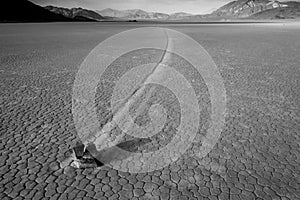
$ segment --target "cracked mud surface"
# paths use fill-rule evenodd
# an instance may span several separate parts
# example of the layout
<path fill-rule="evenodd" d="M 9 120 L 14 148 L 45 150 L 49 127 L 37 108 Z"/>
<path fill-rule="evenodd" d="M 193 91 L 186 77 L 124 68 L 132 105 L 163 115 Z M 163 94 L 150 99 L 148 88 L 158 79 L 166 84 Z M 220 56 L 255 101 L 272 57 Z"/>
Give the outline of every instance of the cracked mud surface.
<path fill-rule="evenodd" d="M 106 167 L 98 168 L 76 169 L 64 163 L 70 154 L 70 150 L 78 139 L 72 116 L 72 87 L 78 68 L 85 57 L 98 43 L 111 35 L 136 26 L 111 24 L 85 24 L 81 23 L 63 24 L 5 24 L 0 26 L 0 152 L 0 199 L 272 199 L 300 199 L 300 89 L 300 26 L 228 25 L 186 25 L 182 27 L 175 25 L 168 25 L 169 27 L 187 34 L 200 43 L 214 59 L 224 79 L 228 99 L 227 108 L 226 123 L 218 142 L 212 151 L 203 159 L 198 158 L 196 152 L 197 144 L 176 162 L 161 170 L 139 174 L 133 174 L 122 172 Z M 158 135 L 152 142 L 146 141 L 137 146 L 130 144 L 123 144 L 128 151 L 138 151 L 158 148 L 166 141 Z M 209 110 L 209 103 L 203 86 L 203 106 Z M 105 121 L 106 114 L 99 105 L 98 116 Z M 105 103 L 108 97 L 99 89 L 99 99 Z M 139 117 L 140 124 L 150 119 Z M 207 116 L 201 118 L 205 124 Z M 203 133 L 207 127 L 203 124 Z M 168 95 L 168 90 L 161 94 Z M 154 55 L 148 59 L 155 59 Z"/>

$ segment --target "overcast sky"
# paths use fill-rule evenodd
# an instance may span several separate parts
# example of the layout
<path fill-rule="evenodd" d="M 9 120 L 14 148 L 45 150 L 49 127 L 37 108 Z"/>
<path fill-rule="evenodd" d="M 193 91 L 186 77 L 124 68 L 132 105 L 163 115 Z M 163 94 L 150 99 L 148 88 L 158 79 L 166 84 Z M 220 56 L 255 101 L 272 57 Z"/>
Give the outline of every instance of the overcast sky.
<path fill-rule="evenodd" d="M 126 9 L 141 9 L 147 11 L 160 12 L 167 13 L 182 12 L 186 12 L 196 14 L 204 14 L 209 13 L 214 10 L 231 1 L 232 0 L 30 0 L 35 3 L 43 6 L 48 5 L 52 5 L 64 7 L 81 7 L 90 9 L 95 10 L 101 10 L 105 8 L 110 8 L 123 10 Z"/>

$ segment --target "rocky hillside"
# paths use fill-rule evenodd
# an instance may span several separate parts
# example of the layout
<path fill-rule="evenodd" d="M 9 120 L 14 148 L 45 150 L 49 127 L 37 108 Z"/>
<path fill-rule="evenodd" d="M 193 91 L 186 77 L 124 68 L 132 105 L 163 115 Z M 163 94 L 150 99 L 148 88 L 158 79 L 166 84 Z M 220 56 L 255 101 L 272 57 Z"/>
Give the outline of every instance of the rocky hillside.
<path fill-rule="evenodd" d="M 300 18 L 300 3 L 296 4 L 292 5 L 294 6 L 284 7 L 282 9 L 282 7 L 266 10 L 255 14 L 251 16 L 250 17 L 250 18 L 255 19 L 291 19 Z"/>
<path fill-rule="evenodd" d="M 54 13 L 62 15 L 68 18 L 75 19 L 81 19 L 87 21 L 101 21 L 107 19 L 99 14 L 94 11 L 89 10 L 81 8 L 71 8 L 71 9 L 59 7 L 49 6 L 47 6 L 44 8 Z"/>
<path fill-rule="evenodd" d="M 296 3 L 294 2 L 282 2 L 270 0 L 238 0 L 229 3 L 223 6 L 215 11 L 211 14 L 212 16 L 225 17 L 230 17 L 239 18 L 248 17 L 261 12 L 268 10 L 280 8 L 292 7 Z M 297 1 L 296 4 L 298 4 Z"/>
<path fill-rule="evenodd" d="M 47 10 L 40 6 L 34 4 L 29 1 L 25 0 L 9 0 L 2 4 L 0 15 L 0 22 L 42 22 L 63 21 L 75 21 L 72 19 L 70 19 L 58 14 L 53 13 Z"/>

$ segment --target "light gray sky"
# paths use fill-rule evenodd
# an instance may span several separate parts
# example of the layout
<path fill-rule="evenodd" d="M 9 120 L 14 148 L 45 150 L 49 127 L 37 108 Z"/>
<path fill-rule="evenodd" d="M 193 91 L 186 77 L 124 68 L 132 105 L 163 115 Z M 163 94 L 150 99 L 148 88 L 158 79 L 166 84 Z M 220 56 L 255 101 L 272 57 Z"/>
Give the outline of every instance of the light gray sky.
<path fill-rule="evenodd" d="M 167 13 L 182 12 L 186 12 L 196 14 L 204 14 L 209 13 L 231 1 L 232 0 L 29 0 L 35 3 L 43 6 L 48 5 L 52 5 L 64 7 L 81 7 L 94 10 L 101 10 L 106 8 L 110 8 L 122 10 L 127 9 L 141 9 L 147 11 L 160 12 Z"/>

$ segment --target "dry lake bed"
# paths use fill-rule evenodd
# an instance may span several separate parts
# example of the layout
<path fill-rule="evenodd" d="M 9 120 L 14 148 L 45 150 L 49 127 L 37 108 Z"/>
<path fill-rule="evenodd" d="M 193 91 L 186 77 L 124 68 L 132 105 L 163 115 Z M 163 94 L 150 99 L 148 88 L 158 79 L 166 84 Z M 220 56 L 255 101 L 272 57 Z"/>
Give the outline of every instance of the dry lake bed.
<path fill-rule="evenodd" d="M 0 24 L 0 188 L 0 199 L 182 199 L 271 199 L 286 199 L 295 200 L 300 199 L 300 23 L 201 24 L 101 23 L 46 23 L 44 24 Z M 129 29 L 150 26 L 164 27 L 179 31 L 191 37 L 205 48 L 215 62 L 224 81 L 227 98 L 225 124 L 217 143 L 205 158 L 197 157 L 197 147 L 201 145 L 201 139 L 192 146 L 195 151 L 189 150 L 175 162 L 161 169 L 145 173 L 129 173 L 116 170 L 108 166 L 93 168 L 76 168 L 66 163 L 71 149 L 79 138 L 73 121 L 72 108 L 72 88 L 79 67 L 89 52 L 101 42 L 113 35 Z M 141 145 L 139 140 L 124 144 L 122 148 L 133 151 L 159 148 L 167 143 L 169 135 L 143 140 Z M 109 100 L 110 86 L 103 85 L 98 91 L 99 102 L 98 117 L 104 124 L 108 114 L 102 108 Z M 146 50 L 142 53 L 132 52 L 131 57 L 141 58 L 139 64 L 145 59 L 159 58 L 154 51 Z M 199 133 L 204 136 L 210 118 L 205 111 L 202 117 L 203 126 Z M 209 111 L 210 104 L 204 93 L 204 110 Z M 132 63 L 124 58 L 120 65 L 125 66 Z M 168 106 L 171 102 L 163 102 Z M 162 95 L 169 94 L 166 90 Z"/>

